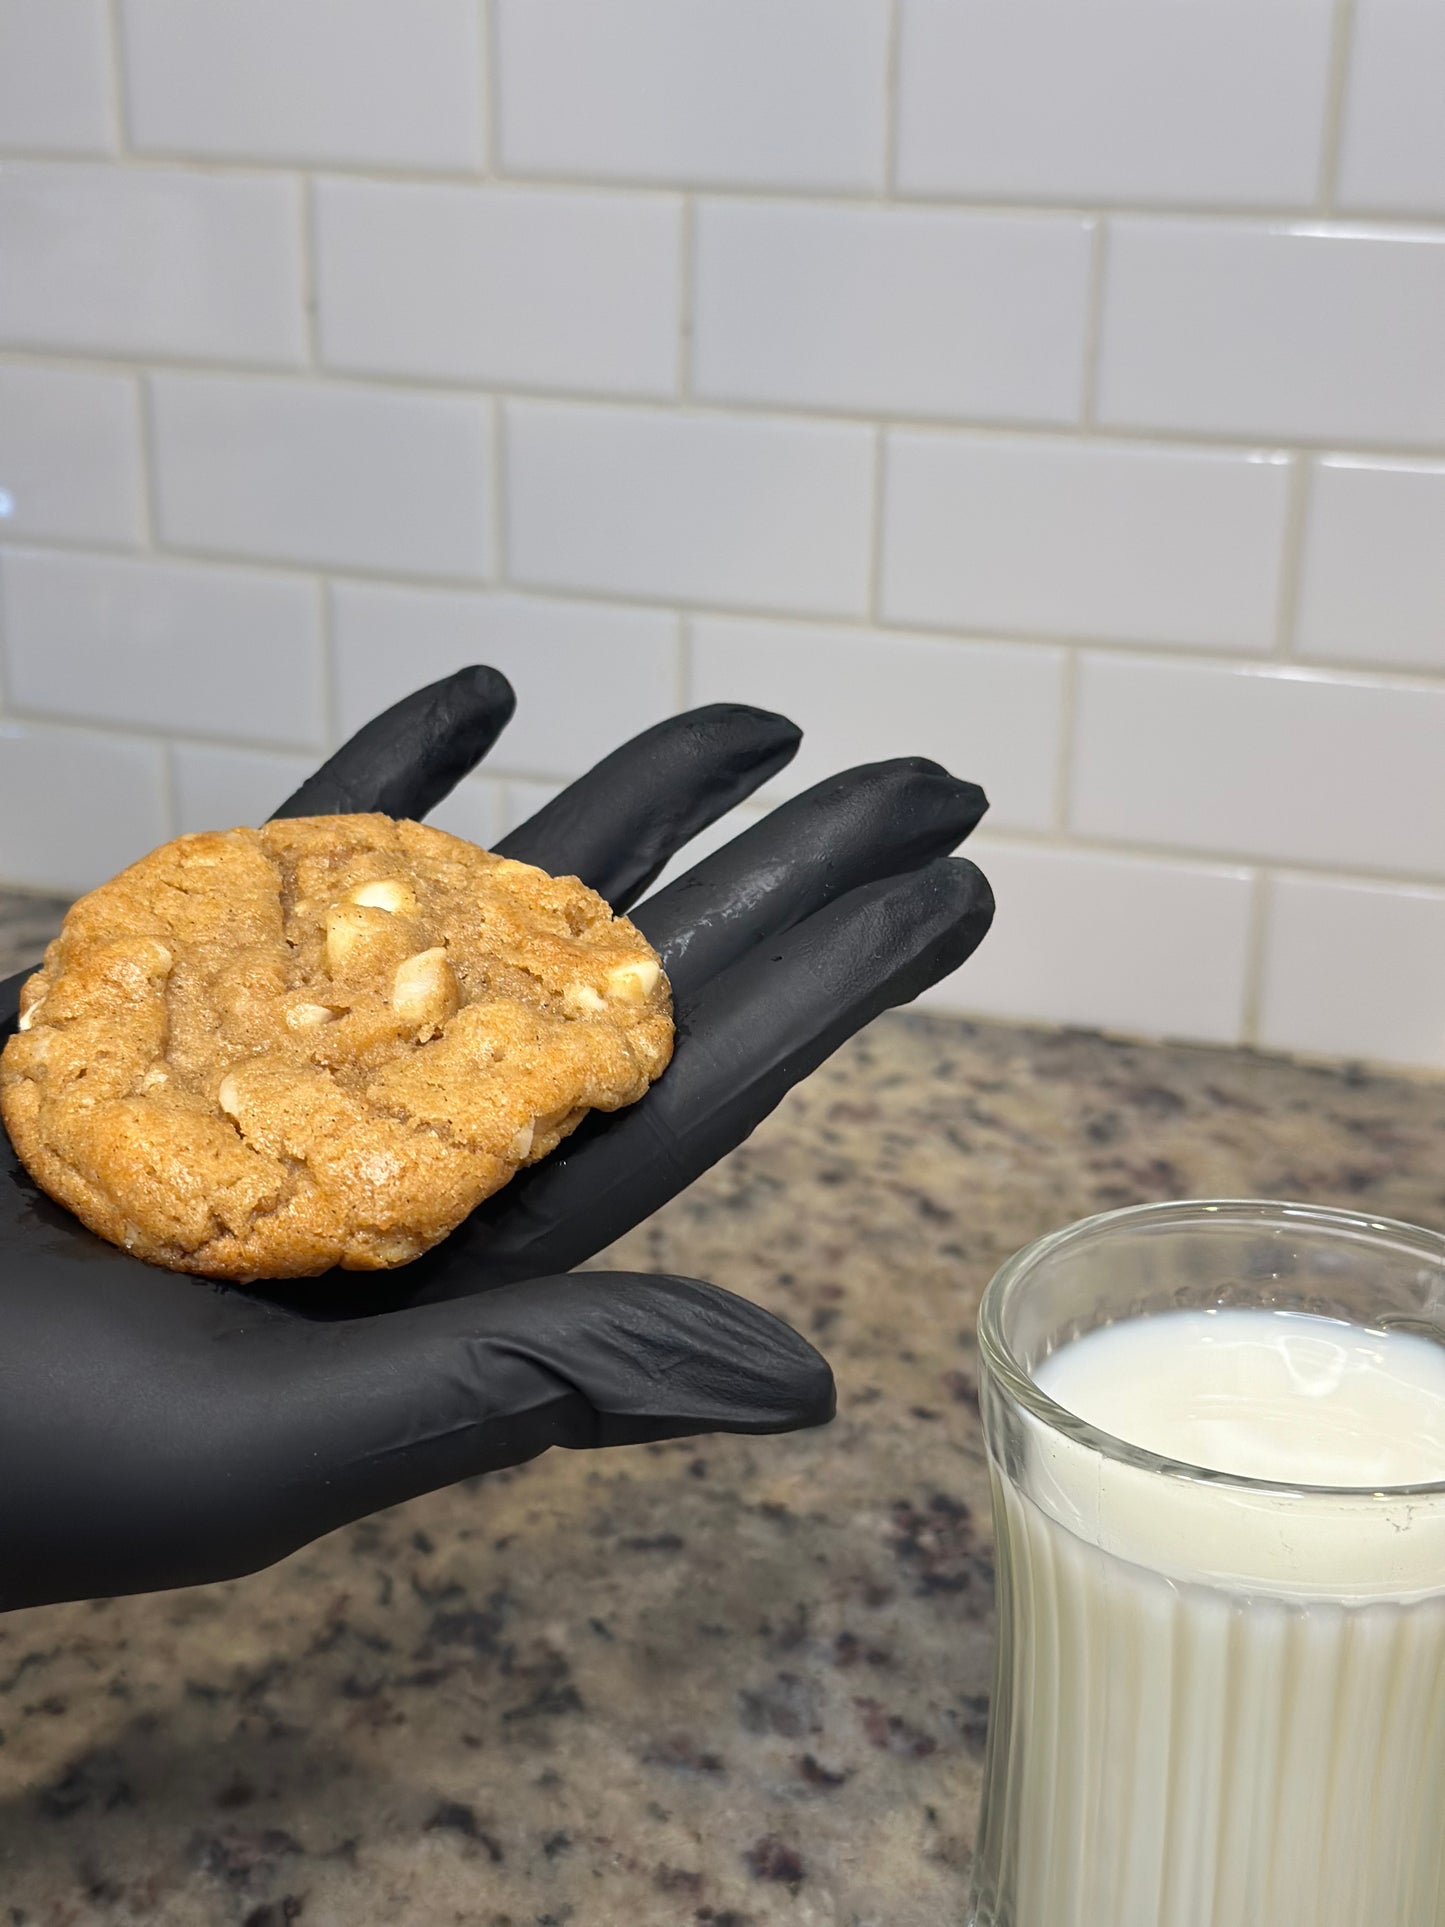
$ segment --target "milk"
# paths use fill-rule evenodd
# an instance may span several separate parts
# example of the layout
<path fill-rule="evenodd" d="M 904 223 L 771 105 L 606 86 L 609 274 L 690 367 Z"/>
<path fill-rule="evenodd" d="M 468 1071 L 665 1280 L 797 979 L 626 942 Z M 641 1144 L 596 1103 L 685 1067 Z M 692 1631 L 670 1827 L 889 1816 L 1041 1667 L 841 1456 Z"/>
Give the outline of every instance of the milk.
<path fill-rule="evenodd" d="M 1126 1465 L 1025 1414 L 1021 1466 L 995 1473 L 1003 1684 L 994 1711 L 980 1861 L 1016 1906 L 997 1915 L 985 1891 L 977 1922 L 1002 1927 L 1445 1927 L 1445 1500 L 1380 1490 L 1445 1479 L 1445 1348 L 1423 1338 L 1264 1309 L 1168 1312 L 1107 1327 L 1061 1348 L 1032 1374 L 1049 1397 L 1090 1424 L 1162 1458 L 1285 1486 L 1360 1487 L 1360 1492 L 1272 1492 Z"/>

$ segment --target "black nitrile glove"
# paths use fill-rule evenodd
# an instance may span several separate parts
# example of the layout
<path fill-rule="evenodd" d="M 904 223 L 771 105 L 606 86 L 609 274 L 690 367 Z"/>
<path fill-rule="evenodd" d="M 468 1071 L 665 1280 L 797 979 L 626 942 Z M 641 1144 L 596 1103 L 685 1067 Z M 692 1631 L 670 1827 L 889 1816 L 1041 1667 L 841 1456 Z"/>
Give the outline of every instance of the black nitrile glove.
<path fill-rule="evenodd" d="M 795 1082 L 881 1009 L 909 1000 L 968 956 L 987 932 L 993 899 L 973 865 L 943 859 L 984 812 L 981 791 L 913 758 L 854 770 L 794 799 L 642 906 L 635 919 L 661 952 L 675 991 L 675 1061 L 639 1105 L 590 1120 L 551 1157 L 507 1186 L 430 1255 L 392 1274 L 341 1273 L 272 1291 L 229 1289 L 146 1265 L 98 1239 L 37 1190 L 0 1139 L 0 1608 L 177 1586 L 242 1575 L 363 1514 L 467 1476 L 526 1461 L 553 1445 L 589 1447 L 720 1431 L 766 1433 L 822 1423 L 833 1413 L 833 1384 L 826 1362 L 784 1323 L 746 1301 L 694 1279 L 627 1274 L 561 1275 L 632 1227 L 743 1139 Z M 782 717 L 721 704 L 663 723 L 621 748 L 505 840 L 504 853 L 582 878 L 621 910 L 634 902 L 678 847 L 779 770 L 795 752 L 800 733 Z M 469 668 L 409 698 L 364 728 L 281 809 L 284 816 L 377 809 L 419 818 L 483 756 L 513 711 L 512 691 L 496 671 Z M 13 1029 L 22 974 L 0 988 L 0 1038 Z"/>

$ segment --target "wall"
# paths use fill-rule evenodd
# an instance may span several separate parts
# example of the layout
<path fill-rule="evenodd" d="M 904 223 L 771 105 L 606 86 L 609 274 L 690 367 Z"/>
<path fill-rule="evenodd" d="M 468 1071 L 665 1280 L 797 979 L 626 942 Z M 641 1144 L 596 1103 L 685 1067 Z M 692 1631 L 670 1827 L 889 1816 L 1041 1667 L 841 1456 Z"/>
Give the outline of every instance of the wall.
<path fill-rule="evenodd" d="M 175 830 L 259 818 L 339 734 L 407 687 L 480 656 L 515 676 L 523 706 L 489 777 L 472 781 L 442 819 L 485 839 L 621 736 L 686 702 L 735 696 L 790 710 L 810 731 L 788 786 L 850 761 L 917 749 L 987 783 L 995 806 L 978 846 L 1002 905 L 994 937 L 939 998 L 958 1008 L 1445 1066 L 1445 4 L 1415 0 L 493 0 L 0 0 L 0 255 L 0 478 L 6 488 L 0 878 L 81 887 Z"/>

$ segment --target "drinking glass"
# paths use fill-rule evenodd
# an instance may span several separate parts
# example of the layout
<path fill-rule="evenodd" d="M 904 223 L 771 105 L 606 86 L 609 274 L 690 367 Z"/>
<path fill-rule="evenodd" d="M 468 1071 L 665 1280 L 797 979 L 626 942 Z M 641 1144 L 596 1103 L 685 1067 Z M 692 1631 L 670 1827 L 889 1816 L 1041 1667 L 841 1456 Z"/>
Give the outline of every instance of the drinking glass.
<path fill-rule="evenodd" d="M 1032 1374 L 1061 1345 L 1103 1325 L 1156 1312 L 1229 1306 L 1304 1312 L 1445 1341 L 1445 1238 L 1430 1231 L 1351 1212 L 1278 1202 L 1214 1201 L 1145 1206 L 1091 1218 L 1028 1246 L 990 1283 L 980 1311 L 981 1395 L 997 1537 L 998 1647 L 969 1927 L 1445 1927 L 1445 1483 L 1374 1490 L 1279 1484 L 1202 1469 L 1135 1448 L 1076 1418 L 1042 1392 Z"/>

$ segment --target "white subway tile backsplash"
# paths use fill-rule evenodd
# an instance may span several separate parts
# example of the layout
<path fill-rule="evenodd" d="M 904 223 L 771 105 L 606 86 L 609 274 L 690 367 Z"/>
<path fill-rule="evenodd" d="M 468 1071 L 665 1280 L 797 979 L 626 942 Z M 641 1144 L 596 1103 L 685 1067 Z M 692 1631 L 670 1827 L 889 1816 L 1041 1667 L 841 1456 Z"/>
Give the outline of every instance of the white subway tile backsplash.
<path fill-rule="evenodd" d="M 670 197 L 330 180 L 319 184 L 315 205 L 322 356 L 339 368 L 530 386 L 667 395 L 676 391 L 679 358 L 681 201 Z"/>
<path fill-rule="evenodd" d="M 462 782 L 429 813 L 427 820 L 433 825 L 485 848 L 493 847 L 503 833 L 507 786 L 497 778 L 471 777 Z"/>
<path fill-rule="evenodd" d="M 138 394 L 130 376 L 65 368 L 14 366 L 0 368 L 0 491 L 10 505 L 0 524 L 6 538 L 52 537 L 115 546 L 131 546 L 142 540 L 144 496 Z"/>
<path fill-rule="evenodd" d="M 0 170 L 0 254 L 7 264 L 0 280 L 0 341 L 15 346 L 264 363 L 295 363 L 304 356 L 305 340 L 298 189 L 290 179 L 86 165 L 16 162 Z"/>
<path fill-rule="evenodd" d="M 333 585 L 333 624 L 340 725 L 348 733 L 412 690 L 474 662 L 491 665 L 508 677 L 518 696 L 517 712 L 488 759 L 492 766 L 528 773 L 579 774 L 623 741 L 676 710 L 678 658 L 677 618 L 669 612 L 497 595 L 340 583 Z"/>
<path fill-rule="evenodd" d="M 941 0 L 900 0 L 898 179 L 905 191 L 1047 201 L 1197 204 L 1313 204 L 1321 161 L 1333 15 L 1332 0 L 1212 0 L 1206 5 L 1165 5 L 1157 0 Z"/>
<path fill-rule="evenodd" d="M 1436 0 L 1354 0 L 1350 65 L 1340 151 L 1338 205 L 1355 211 L 1445 216 L 1445 113 L 1442 109 L 1442 77 L 1445 73 L 1445 8 Z"/>
<path fill-rule="evenodd" d="M 1099 371 L 1099 418 L 1110 426 L 1425 446 L 1445 440 L 1445 232 L 1140 219 L 1113 221 L 1109 235 Z"/>
<path fill-rule="evenodd" d="M 128 106 L 134 143 L 142 150 L 220 157 L 472 171 L 482 165 L 484 88 L 480 8 L 471 0 L 207 0 L 123 0 Z"/>
<path fill-rule="evenodd" d="M 261 825 L 313 773 L 321 757 L 180 742 L 172 748 L 172 773 L 178 834 Z"/>
<path fill-rule="evenodd" d="M 302 578 L 160 560 L 12 548 L 5 553 L 0 579 L 3 602 L 8 696 L 21 709 L 87 720 L 300 745 L 319 745 L 324 736 L 319 592 Z"/>
<path fill-rule="evenodd" d="M 924 1000 L 936 1007 L 1017 1020 L 1045 1021 L 1220 1043 L 1239 1041 L 1245 1006 L 1254 882 L 1248 869 L 1154 860 L 1078 848 L 1046 848 L 984 838 L 963 848 L 990 879 L 999 908 L 987 939 L 975 956 Z"/>
<path fill-rule="evenodd" d="M 1078 419 L 1082 403 L 1092 233 L 1087 220 L 912 210 L 704 200 L 697 212 L 693 380 L 698 394 L 713 399 L 1059 423 Z"/>
<path fill-rule="evenodd" d="M 1342 867 L 1445 877 L 1445 685 L 1295 668 L 1171 662 L 1102 654 L 1081 660 L 1077 694 L 1071 826 L 1079 835 Z"/>
<path fill-rule="evenodd" d="M 482 579 L 492 570 L 492 414 L 485 400 L 388 391 L 374 387 L 164 374 L 152 379 L 159 517 L 164 541 L 185 548 L 369 570 Z"/>
<path fill-rule="evenodd" d="M 1271 883 L 1259 1028 L 1259 1041 L 1269 1048 L 1324 1054 L 1340 1054 L 1445 1070 L 1445 891 L 1311 877 L 1285 876 Z"/>
<path fill-rule="evenodd" d="M 0 874 L 12 884 L 77 893 L 99 884 L 164 841 L 171 835 L 162 746 L 109 734 L 15 722 L 0 723 Z"/>
<path fill-rule="evenodd" d="M 886 437 L 882 605 L 888 619 L 904 623 L 1241 650 L 1272 646 L 1287 514 L 1290 462 L 1233 452 L 1040 437 L 999 437 L 899 430 Z"/>
<path fill-rule="evenodd" d="M 1297 652 L 1309 657 L 1445 670 L 1445 463 L 1330 456 L 1319 461 L 1311 479 L 1297 626 Z"/>
<path fill-rule="evenodd" d="M 531 585 L 828 614 L 863 613 L 868 601 L 875 436 L 867 427 L 620 408 L 518 403 L 507 406 L 508 561 L 515 580 Z"/>
<path fill-rule="evenodd" d="M 52 153 L 97 154 L 111 151 L 115 144 L 111 47 L 105 0 L 0 0 L 0 150 Z"/>
<path fill-rule="evenodd" d="M 391 0 L 0 0 L 0 675 L 0 882 L 86 888 L 176 829 L 262 820 L 319 762 L 331 737 L 469 660 L 495 663 L 519 690 L 514 723 L 432 820 L 488 845 L 601 755 L 687 701 L 741 698 L 796 714 L 807 740 L 764 803 L 850 763 L 924 753 L 984 783 L 994 804 L 977 850 L 1000 899 L 990 943 L 929 1000 L 944 1009 L 1445 1066 L 1445 0 Z M 763 813 L 754 798 L 673 861 L 674 875 Z"/>
<path fill-rule="evenodd" d="M 504 169 L 515 173 L 692 184 L 868 190 L 883 179 L 888 48 L 887 0 L 606 0 L 497 0 L 501 155 Z"/>
<path fill-rule="evenodd" d="M 780 711 L 802 726 L 805 738 L 797 757 L 772 785 L 772 794 L 795 792 L 846 766 L 897 756 L 923 755 L 984 786 L 991 801 L 990 821 L 1021 828 L 1048 828 L 1054 821 L 1063 714 L 1065 653 L 1038 646 L 956 642 L 850 629 L 699 618 L 690 623 L 691 691 L 694 702 L 745 701 Z"/>

